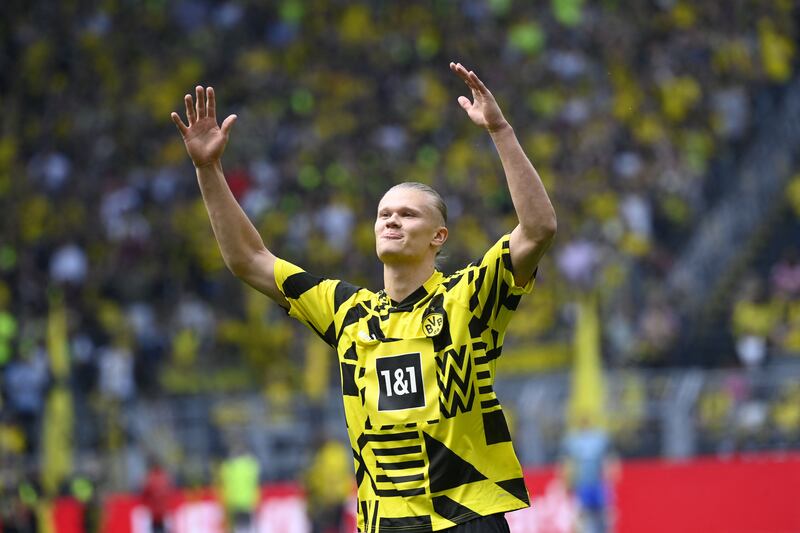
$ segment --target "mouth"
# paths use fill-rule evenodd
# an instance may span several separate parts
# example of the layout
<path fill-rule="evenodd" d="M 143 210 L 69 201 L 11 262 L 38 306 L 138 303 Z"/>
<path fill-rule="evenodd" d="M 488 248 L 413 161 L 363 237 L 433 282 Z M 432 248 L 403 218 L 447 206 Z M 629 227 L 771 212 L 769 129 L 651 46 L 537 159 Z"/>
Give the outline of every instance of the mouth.
<path fill-rule="evenodd" d="M 402 238 L 402 235 L 398 233 L 385 233 L 381 235 L 382 240 L 383 239 L 392 240 L 398 240 Z"/>

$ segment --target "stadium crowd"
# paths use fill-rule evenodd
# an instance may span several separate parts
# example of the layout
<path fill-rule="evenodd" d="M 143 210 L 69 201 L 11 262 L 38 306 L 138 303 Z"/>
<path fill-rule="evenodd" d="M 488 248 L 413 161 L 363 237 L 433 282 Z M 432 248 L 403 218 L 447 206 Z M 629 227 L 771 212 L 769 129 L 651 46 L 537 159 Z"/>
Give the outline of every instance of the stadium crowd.
<path fill-rule="evenodd" d="M 0 441 L 3 458 L 37 454 L 47 394 L 52 385 L 53 309 L 65 308 L 71 389 L 77 409 L 100 414 L 80 445 L 102 450 L 126 439 L 125 406 L 139 397 L 260 387 L 276 406 L 294 391 L 304 390 L 312 400 L 337 379 L 327 354 L 309 346 L 281 310 L 236 281 L 223 267 L 185 151 L 168 118 L 197 83 L 215 86 L 221 113 L 239 115 L 224 161 L 232 190 L 273 250 L 310 270 L 374 288 L 381 282 L 375 258 L 372 215 L 380 195 L 394 182 L 419 180 L 440 190 L 448 203 L 451 232 L 442 269 L 452 270 L 478 257 L 513 221 L 513 208 L 502 184 L 502 170 L 487 138 L 464 119 L 455 99 L 464 91 L 446 67 L 450 59 L 468 61 L 493 90 L 550 191 L 559 216 L 558 241 L 541 265 L 536 297 L 526 300 L 506 345 L 537 357 L 537 347 L 570 344 L 575 297 L 588 291 L 600 295 L 606 361 L 612 367 L 668 366 L 686 317 L 663 283 L 676 257 L 713 201 L 716 185 L 705 179 L 718 158 L 734 158 L 758 123 L 762 94 L 781 89 L 797 72 L 798 13 L 792 0 L 736 0 L 732 2 L 554 0 L 547 5 L 511 0 L 358 3 L 329 0 L 128 2 L 109 0 L 93 7 L 79 2 L 8 2 L 0 10 L 2 123 L 0 130 L 0 363 L 2 370 Z M 730 335 L 738 345 L 726 362 L 747 366 L 759 337 L 800 354 L 800 290 L 796 249 L 778 263 L 767 281 L 779 303 L 767 309 L 754 281 L 731 308 Z"/>

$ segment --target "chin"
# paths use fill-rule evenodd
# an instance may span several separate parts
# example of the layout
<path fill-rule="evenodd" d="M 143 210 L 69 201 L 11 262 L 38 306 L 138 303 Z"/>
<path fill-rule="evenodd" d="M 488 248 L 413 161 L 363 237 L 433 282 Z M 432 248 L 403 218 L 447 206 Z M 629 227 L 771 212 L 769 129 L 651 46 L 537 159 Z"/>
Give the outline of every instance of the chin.
<path fill-rule="evenodd" d="M 403 262 L 407 255 L 400 250 L 392 249 L 388 247 L 383 247 L 381 248 L 377 248 L 376 251 L 377 256 L 380 261 L 385 264 Z"/>

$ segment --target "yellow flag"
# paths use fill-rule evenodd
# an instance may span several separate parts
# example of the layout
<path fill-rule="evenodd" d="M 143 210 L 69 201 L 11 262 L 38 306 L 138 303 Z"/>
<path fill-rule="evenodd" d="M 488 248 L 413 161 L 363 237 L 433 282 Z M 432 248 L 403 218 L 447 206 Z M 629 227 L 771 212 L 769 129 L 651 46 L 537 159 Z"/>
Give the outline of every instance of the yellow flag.
<path fill-rule="evenodd" d="M 72 471 L 73 409 L 71 394 L 68 386 L 69 372 L 69 361 L 66 311 L 60 294 L 50 298 L 50 307 L 47 330 L 47 346 L 50 364 L 55 382 L 49 393 L 46 401 L 43 421 L 42 444 L 42 483 L 46 493 L 51 495 L 55 493 L 59 485 Z"/>
<path fill-rule="evenodd" d="M 587 418 L 594 424 L 605 425 L 605 388 L 602 363 L 600 340 L 600 329 L 597 300 L 595 295 L 586 295 L 581 298 L 578 305 L 578 313 L 574 336 L 574 358 L 571 383 L 571 394 L 568 409 L 567 418 L 569 423 L 574 424 L 579 420 Z"/>

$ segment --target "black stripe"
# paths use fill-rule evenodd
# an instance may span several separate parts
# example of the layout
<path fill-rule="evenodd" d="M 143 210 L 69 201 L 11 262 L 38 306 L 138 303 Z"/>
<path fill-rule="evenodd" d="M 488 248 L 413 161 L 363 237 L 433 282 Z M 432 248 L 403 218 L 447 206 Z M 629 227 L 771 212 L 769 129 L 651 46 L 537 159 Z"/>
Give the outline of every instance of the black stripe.
<path fill-rule="evenodd" d="M 360 290 L 360 288 L 343 281 L 340 281 L 337 285 L 334 291 L 334 312 L 337 312 L 340 306 L 346 301 Z"/>
<path fill-rule="evenodd" d="M 392 441 L 401 440 L 414 439 L 419 438 L 419 433 L 415 431 L 411 432 L 407 432 L 391 434 L 379 434 L 367 435 L 369 441 L 378 442 L 388 442 Z"/>
<path fill-rule="evenodd" d="M 323 282 L 324 278 L 312 275 L 305 272 L 299 272 L 290 276 L 283 282 L 283 290 L 286 297 L 292 299 L 296 299 L 298 298 L 307 291 Z"/>
<path fill-rule="evenodd" d="M 498 482 L 495 484 L 499 486 L 522 501 L 529 505 L 530 504 L 529 497 L 524 480 L 523 478 L 516 478 Z"/>
<path fill-rule="evenodd" d="M 501 255 L 503 262 L 504 265 L 507 270 L 513 274 L 513 265 L 511 260 L 510 251 L 506 252 L 505 250 Z M 506 246 L 504 246 L 504 248 L 509 248 Z"/>
<path fill-rule="evenodd" d="M 484 356 L 476 357 L 475 360 L 475 364 L 478 365 L 482 364 L 486 364 L 499 357 L 502 351 L 502 347 L 497 347 L 488 351 Z"/>
<path fill-rule="evenodd" d="M 498 282 L 499 270 L 498 265 L 496 265 L 494 274 L 488 294 L 483 304 L 483 308 L 481 314 L 481 320 L 484 324 L 488 324 L 493 311 L 496 305 L 496 298 L 498 287 Z"/>
<path fill-rule="evenodd" d="M 447 292 L 453 289 L 461 280 L 463 276 L 463 274 L 452 275 L 444 284 Z"/>
<path fill-rule="evenodd" d="M 474 292 L 470 299 L 469 306 L 470 311 L 475 311 L 480 304 L 479 295 L 486 276 L 487 269 L 486 265 L 478 270 L 477 274 L 478 274 L 475 280 Z"/>
<path fill-rule="evenodd" d="M 393 463 L 386 463 L 376 462 L 376 465 L 384 470 L 400 470 L 412 468 L 419 468 L 424 466 L 425 464 L 423 460 L 412 460 L 410 461 L 405 461 Z"/>
<path fill-rule="evenodd" d="M 498 296 L 498 304 L 495 309 L 494 315 L 496 319 L 502 307 L 506 301 L 510 287 L 505 280 L 501 280 L 500 284 L 500 288 Z"/>
<path fill-rule="evenodd" d="M 476 519 L 481 518 L 481 515 L 446 496 L 443 495 L 432 498 L 432 503 L 435 511 L 442 516 L 453 522 L 461 524 Z M 478 526 L 479 521 L 464 528 L 465 531 L 501 531 L 492 527 L 485 527 L 489 525 L 487 524 L 483 527 Z M 478 527 L 472 530 L 473 525 Z"/>
<path fill-rule="evenodd" d="M 396 448 L 376 449 L 373 450 L 375 456 L 391 456 L 408 454 L 415 453 L 421 453 L 422 449 L 420 445 L 413 446 L 409 446 Z"/>
<path fill-rule="evenodd" d="M 377 523 L 376 525 L 378 515 L 379 505 L 379 501 L 375 499 L 373 510 L 373 514 L 370 529 L 373 532 L 377 532 Z"/>
<path fill-rule="evenodd" d="M 424 486 L 419 488 L 405 489 L 378 489 L 375 491 L 377 496 L 388 497 L 405 497 L 416 496 L 425 494 L 425 490 Z M 383 529 L 386 526 L 382 526 Z"/>
<path fill-rule="evenodd" d="M 423 516 L 417 516 L 397 518 L 382 517 L 379 523 L 381 532 L 424 533 L 433 532 L 432 527 L 431 518 L 428 514 Z"/>
<path fill-rule="evenodd" d="M 491 376 L 491 372 L 489 371 L 479 371 L 476 376 L 478 380 L 489 379 Z M 476 359 L 476 365 L 477 363 L 477 357 Z"/>
<path fill-rule="evenodd" d="M 361 308 L 360 304 L 350 308 L 346 313 L 341 322 L 337 336 L 337 341 L 342 335 L 345 329 L 352 324 L 357 323 L 361 316 Z"/>
<path fill-rule="evenodd" d="M 380 326 L 380 319 L 376 316 L 372 316 L 367 322 L 368 330 L 372 338 L 377 339 L 384 339 L 384 334 Z"/>
<path fill-rule="evenodd" d="M 420 473 L 421 474 L 416 474 L 401 476 L 389 476 L 381 474 L 376 476 L 376 482 L 387 482 L 396 484 L 414 481 L 420 481 L 424 480 L 424 474 Z"/>
<path fill-rule="evenodd" d="M 489 445 L 505 442 L 510 442 L 511 438 L 508 426 L 502 410 L 498 409 L 487 413 L 482 414 L 486 444 Z"/>
<path fill-rule="evenodd" d="M 426 296 L 429 295 L 423 284 L 423 286 L 421 286 L 413 292 L 402 301 L 397 304 L 393 309 L 393 311 L 408 311 L 412 310 L 415 304 L 416 304 Z"/>
<path fill-rule="evenodd" d="M 349 360 L 354 360 L 354 361 L 358 359 L 355 342 L 354 341 L 351 345 L 342 355 L 343 358 Z M 359 376 L 362 377 L 364 376 Z"/>
<path fill-rule="evenodd" d="M 364 523 L 366 528 L 368 525 L 368 520 L 369 518 L 367 505 L 365 501 L 361 501 L 360 503 L 361 507 L 361 513 L 363 516 Z M 370 530 L 371 532 L 371 527 Z"/>
<path fill-rule="evenodd" d="M 363 460 L 360 454 L 354 449 L 352 449 L 354 459 L 358 464 L 355 475 L 356 475 L 356 481 L 357 487 L 361 485 L 363 479 L 366 472 L 366 465 Z"/>
<path fill-rule="evenodd" d="M 335 323 L 336 322 L 332 321 L 322 337 L 325 342 L 335 349 L 337 341 L 335 331 Z"/>
<path fill-rule="evenodd" d="M 486 409 L 501 405 L 500 404 L 498 398 L 494 398 L 494 399 L 483 401 L 481 403 L 481 407 L 482 409 Z"/>
<path fill-rule="evenodd" d="M 413 423 L 409 423 L 404 426 L 406 429 L 410 429 L 418 427 L 416 422 Z"/>
<path fill-rule="evenodd" d="M 355 365 L 349 364 L 344 362 L 340 362 L 342 382 L 342 394 L 345 396 L 359 396 L 359 390 L 355 380 Z"/>
<path fill-rule="evenodd" d="M 375 501 L 372 520 L 371 523 L 371 527 L 370 525 L 372 531 L 377 532 L 378 521 L 377 521 L 379 506 L 379 500 L 375 500 Z"/>
<path fill-rule="evenodd" d="M 359 448 L 363 449 L 367 442 L 391 442 L 400 440 L 419 439 L 419 433 L 415 431 L 407 432 L 389 434 L 362 434 L 358 439 Z"/>
<path fill-rule="evenodd" d="M 393 430 L 395 427 L 395 425 L 391 424 L 389 425 L 384 425 L 380 426 L 379 430 L 384 431 Z"/>
<path fill-rule="evenodd" d="M 490 385 L 486 385 L 485 386 L 481 386 L 478 390 L 479 394 L 488 394 L 492 392 L 493 392 L 493 387 Z"/>
<path fill-rule="evenodd" d="M 512 311 L 516 310 L 518 306 L 522 296 L 518 294 L 516 295 L 513 294 L 508 296 L 503 304 L 506 308 Z"/>

